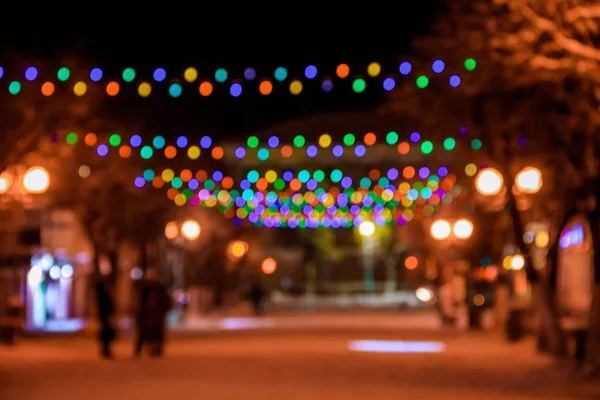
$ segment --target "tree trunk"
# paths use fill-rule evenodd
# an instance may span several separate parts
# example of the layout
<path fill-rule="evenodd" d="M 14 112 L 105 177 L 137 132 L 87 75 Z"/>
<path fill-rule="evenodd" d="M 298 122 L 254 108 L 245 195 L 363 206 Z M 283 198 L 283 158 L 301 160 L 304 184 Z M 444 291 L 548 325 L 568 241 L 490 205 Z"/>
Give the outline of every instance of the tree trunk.
<path fill-rule="evenodd" d="M 514 239 L 520 252 L 523 256 L 525 260 L 525 270 L 527 278 L 530 283 L 531 287 L 534 308 L 537 311 L 540 318 L 540 328 L 547 332 L 548 345 L 553 353 L 557 356 L 561 357 L 567 354 L 566 339 L 564 333 L 559 324 L 558 315 L 555 305 L 553 293 L 547 280 L 541 279 L 532 262 L 531 249 L 523 240 L 525 232 L 517 205 L 516 198 L 512 190 L 514 185 L 514 180 L 508 169 L 505 169 L 505 178 L 507 191 L 508 203 L 511 216 Z"/>
<path fill-rule="evenodd" d="M 114 250 L 110 250 L 107 255 L 111 266 L 109 277 L 109 279 L 111 285 L 116 286 L 119 270 L 119 258 L 118 251 Z"/>
<path fill-rule="evenodd" d="M 590 313 L 590 318 L 588 332 L 588 337 L 586 345 L 586 362 L 595 368 L 600 368 L 600 275 L 600 183 L 600 178 L 596 178 L 594 182 L 595 208 L 589 215 L 590 226 L 593 248 L 593 261 L 594 275 L 593 298 Z"/>

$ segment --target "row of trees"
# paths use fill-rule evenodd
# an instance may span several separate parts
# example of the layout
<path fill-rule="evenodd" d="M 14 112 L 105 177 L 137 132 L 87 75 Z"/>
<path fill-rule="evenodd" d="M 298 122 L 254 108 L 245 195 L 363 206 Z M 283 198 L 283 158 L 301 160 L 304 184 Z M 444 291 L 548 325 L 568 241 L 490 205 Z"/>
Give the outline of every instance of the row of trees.
<path fill-rule="evenodd" d="M 515 0 L 448 0 L 448 13 L 438 21 L 433 35 L 416 40 L 414 46 L 421 63 L 441 58 L 453 65 L 461 64 L 465 56 L 475 58 L 478 63 L 477 70 L 463 78 L 461 89 L 443 93 L 427 90 L 417 93 L 408 85 L 393 94 L 383 111 L 424 116 L 427 125 L 436 131 L 455 131 L 458 126 L 469 126 L 483 141 L 487 156 L 504 174 L 507 188 L 513 187 L 515 175 L 524 160 L 550 159 L 551 193 L 542 199 L 552 223 L 549 258 L 547 263 L 551 279 L 543 279 L 530 261 L 525 267 L 543 322 L 543 330 L 551 333 L 549 337 L 555 352 L 562 355 L 566 349 L 564 335 L 560 328 L 552 290 L 553 276 L 557 268 L 558 236 L 572 215 L 579 212 L 585 213 L 591 222 L 596 284 L 590 332 L 590 357 L 599 331 L 600 299 L 600 255 L 599 208 L 595 205 L 600 198 L 599 162 L 600 158 L 600 85 L 600 52 L 597 48 L 600 38 L 600 7 L 592 1 L 578 0 L 553 0 L 537 1 Z M 530 245 L 523 241 L 525 221 L 512 190 L 506 192 L 512 223 L 512 234 L 522 253 L 531 257 Z M 522 148 L 516 144 L 524 138 L 528 145 Z M 435 110 L 427 114 L 423 110 Z"/>

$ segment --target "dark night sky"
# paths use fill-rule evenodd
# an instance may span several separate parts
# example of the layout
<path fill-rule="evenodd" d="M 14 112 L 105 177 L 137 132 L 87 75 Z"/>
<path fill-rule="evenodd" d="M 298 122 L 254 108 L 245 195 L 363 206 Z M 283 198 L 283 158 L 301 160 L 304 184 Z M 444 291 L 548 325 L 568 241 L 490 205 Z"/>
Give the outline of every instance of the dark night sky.
<path fill-rule="evenodd" d="M 154 69 L 160 66 L 180 75 L 187 66 L 194 66 L 204 75 L 212 74 L 219 66 L 228 69 L 231 77 L 242 77 L 244 68 L 251 66 L 256 69 L 258 77 L 272 76 L 275 67 L 286 66 L 290 77 L 301 76 L 306 65 L 315 64 L 322 71 L 335 72 L 335 66 L 343 62 L 363 71 L 371 61 L 380 62 L 384 69 L 397 71 L 399 55 L 409 53 L 411 38 L 430 31 L 431 19 L 442 10 L 437 3 L 421 1 L 401 12 L 402 8 L 391 15 L 392 23 L 379 19 L 389 13 L 382 9 L 377 19 L 366 18 L 367 23 L 350 19 L 361 16 L 361 10 L 348 11 L 348 17 L 314 13 L 311 20 L 291 15 L 277 18 L 265 14 L 266 21 L 253 19 L 240 22 L 238 14 L 230 21 L 198 16 L 194 27 L 165 14 L 166 24 L 155 22 L 143 24 L 141 16 L 138 26 L 116 22 L 82 26 L 57 23 L 57 29 L 11 31 L 10 35 L 0 34 L 0 66 L 8 66 L 2 59 L 15 59 L 16 53 L 22 68 L 40 59 L 55 61 L 57 70 L 62 56 L 76 54 L 90 64 L 101 67 L 107 76 L 119 77 L 125 67 L 134 67 L 139 77 L 150 79 Z M 312 88 L 305 80 L 305 88 L 302 96 L 293 96 L 284 88 L 269 96 L 260 96 L 256 87 L 245 82 L 243 96 L 232 98 L 226 90 L 203 99 L 196 90 L 185 90 L 181 98 L 173 99 L 168 96 L 165 82 L 163 89 L 155 84 L 151 98 L 142 99 L 132 89 L 114 99 L 107 98 L 108 108 L 120 118 L 146 120 L 143 130 L 165 134 L 194 133 L 233 136 L 244 134 L 292 118 L 322 112 L 349 109 L 370 109 L 381 103 L 383 90 L 372 85 L 361 95 L 353 94 L 349 82 L 338 86 L 330 93 L 323 93 L 316 79 Z M 7 78 L 0 81 L 0 101 L 5 101 Z"/>

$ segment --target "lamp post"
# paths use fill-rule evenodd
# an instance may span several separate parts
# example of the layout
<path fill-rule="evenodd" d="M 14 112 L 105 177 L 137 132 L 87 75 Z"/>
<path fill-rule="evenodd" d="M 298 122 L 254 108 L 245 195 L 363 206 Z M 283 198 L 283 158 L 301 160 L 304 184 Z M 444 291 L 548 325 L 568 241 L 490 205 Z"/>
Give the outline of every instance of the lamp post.
<path fill-rule="evenodd" d="M 47 170 L 38 166 L 28 168 L 22 165 L 15 165 L 0 173 L 0 208 L 8 208 L 15 217 L 22 206 L 34 203 L 36 195 L 43 194 L 48 190 L 50 183 L 50 177 Z M 18 275 L 13 272 L 5 279 L 0 279 L 0 341 L 13 344 L 15 329 L 20 322 L 18 317 L 21 306 L 20 298 L 12 294 L 15 290 L 10 286 L 15 286 L 13 280 L 18 279 Z M 18 242 L 14 244 L 0 243 L 0 258 L 7 255 L 14 255 Z M 20 225 L 20 221 L 13 219 L 10 227 L 15 237 Z"/>
<path fill-rule="evenodd" d="M 375 292 L 374 270 L 375 262 L 375 257 L 376 237 L 374 237 L 375 231 L 375 225 L 370 221 L 363 221 L 359 226 L 359 233 L 363 239 L 362 242 L 363 269 L 364 273 L 364 285 L 365 291 L 370 293 Z"/>
<path fill-rule="evenodd" d="M 197 221 L 189 219 L 180 224 L 175 221 L 171 221 L 165 226 L 164 235 L 168 241 L 174 243 L 179 250 L 174 261 L 170 263 L 175 279 L 174 285 L 178 290 L 183 288 L 184 284 L 184 274 L 185 252 L 186 243 L 197 240 L 201 235 L 201 226 Z"/>

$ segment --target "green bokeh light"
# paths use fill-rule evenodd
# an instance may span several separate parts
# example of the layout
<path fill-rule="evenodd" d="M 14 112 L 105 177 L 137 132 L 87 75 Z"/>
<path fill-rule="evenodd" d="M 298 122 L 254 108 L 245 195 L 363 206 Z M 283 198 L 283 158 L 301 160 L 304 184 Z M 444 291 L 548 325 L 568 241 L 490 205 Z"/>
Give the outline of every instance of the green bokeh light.
<path fill-rule="evenodd" d="M 444 149 L 448 150 L 449 151 L 454 149 L 456 145 L 456 142 L 454 138 L 449 138 L 451 137 L 444 139 L 443 145 Z"/>
<path fill-rule="evenodd" d="M 127 68 L 123 71 L 122 76 L 123 80 L 126 82 L 131 82 L 135 79 L 136 73 L 134 69 L 132 68 Z"/>
<path fill-rule="evenodd" d="M 364 79 L 360 78 L 357 79 L 353 81 L 352 87 L 355 93 L 363 93 L 366 88 L 366 83 Z"/>
<path fill-rule="evenodd" d="M 420 89 L 426 88 L 429 84 L 429 80 L 426 76 L 422 75 L 423 76 L 419 76 L 416 81 L 417 87 L 422 88 Z"/>
<path fill-rule="evenodd" d="M 464 63 L 465 69 L 469 71 L 473 71 L 476 67 L 476 61 L 472 58 L 470 58 L 464 61 L 466 62 Z"/>
<path fill-rule="evenodd" d="M 70 76 L 71 72 L 70 71 L 67 67 L 62 67 L 58 70 L 57 75 L 58 80 L 62 81 L 63 82 L 68 80 Z"/>
<path fill-rule="evenodd" d="M 421 152 L 424 154 L 430 154 L 433 150 L 433 143 L 430 141 L 424 141 L 421 145 Z"/>
<path fill-rule="evenodd" d="M 399 139 L 397 132 L 391 131 L 387 134 L 386 138 L 386 142 L 390 145 L 393 145 L 397 143 Z"/>
<path fill-rule="evenodd" d="M 256 148 L 259 144 L 259 139 L 255 136 L 250 136 L 247 140 L 247 146 L 252 149 Z"/>

